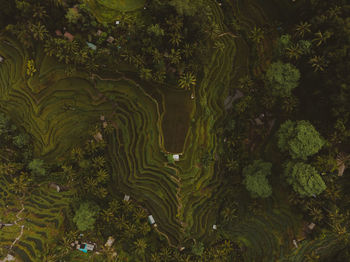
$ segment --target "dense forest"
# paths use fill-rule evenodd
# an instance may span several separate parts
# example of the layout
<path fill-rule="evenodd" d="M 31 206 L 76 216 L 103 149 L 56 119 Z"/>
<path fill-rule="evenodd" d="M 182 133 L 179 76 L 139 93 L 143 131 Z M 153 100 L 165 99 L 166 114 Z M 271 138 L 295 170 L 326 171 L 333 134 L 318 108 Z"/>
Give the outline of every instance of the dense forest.
<path fill-rule="evenodd" d="M 254 262 L 277 261 L 350 261 L 350 196 L 348 176 L 350 160 L 350 6 L 348 0 L 238 0 L 18 0 L 0 1 L 0 261 L 250 261 Z"/>

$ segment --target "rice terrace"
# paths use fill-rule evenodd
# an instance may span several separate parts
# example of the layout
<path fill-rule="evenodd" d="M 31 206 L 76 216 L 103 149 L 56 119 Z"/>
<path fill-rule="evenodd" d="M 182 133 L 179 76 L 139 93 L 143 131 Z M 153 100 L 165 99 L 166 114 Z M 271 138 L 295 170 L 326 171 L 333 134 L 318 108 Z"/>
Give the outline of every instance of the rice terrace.
<path fill-rule="evenodd" d="M 350 261 L 349 164 L 350 159 L 349 56 L 350 36 L 349 21 L 350 5 L 344 0 L 327 1 L 317 0 L 114 0 L 0 0 L 0 262 L 15 261 L 31 262 L 72 261 L 244 261 L 259 262 Z"/>

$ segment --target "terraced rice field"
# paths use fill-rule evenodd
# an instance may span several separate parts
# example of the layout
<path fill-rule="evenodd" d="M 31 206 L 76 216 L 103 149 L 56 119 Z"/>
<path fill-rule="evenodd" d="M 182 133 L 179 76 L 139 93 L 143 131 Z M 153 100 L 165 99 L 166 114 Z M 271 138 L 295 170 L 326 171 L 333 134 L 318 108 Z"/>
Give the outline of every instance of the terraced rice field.
<path fill-rule="evenodd" d="M 204 74 L 195 91 L 195 101 L 189 101 L 190 93 L 181 93 L 177 99 L 188 99 L 180 101 L 171 101 L 161 91 L 159 98 L 147 93 L 141 84 L 124 76 L 103 80 L 97 76 L 92 80 L 85 72 L 77 72 L 68 77 L 64 74 L 65 66 L 43 54 L 39 47 L 34 58 L 37 71 L 34 76 L 29 78 L 25 75 L 26 65 L 29 56 L 14 40 L 7 37 L 0 38 L 0 55 L 6 59 L 0 66 L 0 110 L 8 114 L 34 138 L 35 155 L 48 161 L 53 161 L 70 151 L 71 147 L 84 141 L 89 135 L 87 131 L 102 114 L 116 128 L 109 137 L 104 138 L 108 143 L 109 160 L 114 183 L 109 186 L 112 193 L 118 190 L 130 195 L 145 207 L 154 217 L 158 225 L 158 230 L 164 234 L 172 245 L 179 246 L 189 238 L 195 238 L 210 243 L 212 227 L 216 222 L 222 187 L 220 178 L 212 160 L 205 164 L 201 160 L 207 154 L 215 158 L 218 152 L 218 142 L 217 123 L 224 115 L 222 104 L 228 89 L 240 77 L 249 71 L 249 46 L 243 39 L 226 34 L 217 39 L 226 46 L 223 51 L 213 49 L 211 59 L 204 69 Z M 272 250 L 278 250 L 282 242 L 279 237 L 288 223 L 288 211 L 278 213 L 272 209 L 268 217 L 256 217 L 237 227 L 237 240 L 247 247 L 246 261 L 252 261 L 261 255 L 272 256 Z M 69 195 L 50 193 L 49 200 L 42 200 L 44 204 L 52 200 L 51 208 L 44 212 L 45 206 L 40 207 L 40 189 L 36 195 L 31 200 L 24 204 L 28 213 L 24 213 L 30 220 L 36 233 L 30 237 L 41 241 L 31 240 L 24 235 L 22 243 L 15 244 L 20 257 L 28 256 L 29 260 L 36 256 L 42 242 L 47 236 L 39 230 L 45 223 L 50 223 L 53 233 L 62 223 L 53 213 L 62 209 L 66 200 Z M 237 18 L 245 30 L 249 30 L 257 23 L 264 23 L 266 18 L 262 9 L 253 1 L 231 1 L 224 4 Z M 171 131 L 171 123 L 180 117 L 176 110 L 176 104 L 186 103 L 187 109 L 183 116 L 185 120 L 179 136 L 172 141 L 175 129 Z M 216 2 L 208 1 L 212 11 L 212 17 L 223 33 L 227 30 L 222 9 Z M 175 164 L 168 164 L 164 151 L 182 152 L 181 161 Z M 0 240 L 7 245 L 13 240 L 19 228 Z M 30 211 L 36 214 L 44 214 L 38 216 L 30 215 Z M 256 236 L 260 236 L 261 241 L 257 242 Z M 268 227 L 271 233 L 266 235 Z"/>
<path fill-rule="evenodd" d="M 0 207 L 1 221 L 5 223 L 14 224 L 11 226 L 6 226 L 1 230 L 0 239 L 0 246 L 4 248 L 4 251 L 9 251 L 22 261 L 41 261 L 42 256 L 46 253 L 48 245 L 61 233 L 65 211 L 71 198 L 72 192 L 62 192 L 58 193 L 49 189 L 46 184 L 34 189 L 30 196 L 25 200 L 9 197 L 16 195 L 13 193 L 9 193 L 8 186 L 8 182 L 4 177 L 0 177 Z"/>
<path fill-rule="evenodd" d="M 99 22 L 103 22 L 110 23 L 115 21 L 115 20 L 121 12 L 126 12 L 135 11 L 144 7 L 146 0 L 112 0 L 114 1 L 108 0 L 85 0 L 84 2 L 86 3 L 89 9 L 93 14 Z"/>
<path fill-rule="evenodd" d="M 0 110 L 6 113 L 20 126 L 24 127 L 34 140 L 35 157 L 42 158 L 49 162 L 54 161 L 68 152 L 73 146 L 82 142 L 90 135 L 88 131 L 96 122 L 101 114 L 115 126 L 115 132 L 108 138 L 111 166 L 115 183 L 111 189 L 111 193 L 117 189 L 129 194 L 147 208 L 157 221 L 159 230 L 167 235 L 170 243 L 177 245 L 184 239 L 184 231 L 191 231 L 195 237 L 204 237 L 214 219 L 215 211 L 209 206 L 204 208 L 212 193 L 219 184 L 216 177 L 212 178 L 213 166 L 206 168 L 199 166 L 199 148 L 209 147 L 208 152 L 213 151 L 213 140 L 208 133 L 214 122 L 213 116 L 202 117 L 200 113 L 196 113 L 196 122 L 191 124 L 188 135 L 184 131 L 181 137 L 182 141 L 179 145 L 182 149 L 184 141 L 187 136 L 184 154 L 179 165 L 169 165 L 164 154 L 163 144 L 164 138 L 161 126 L 161 121 L 165 114 L 164 100 L 160 102 L 144 91 L 143 87 L 132 80 L 122 76 L 116 79 L 102 80 L 96 75 L 94 81 L 86 74 L 82 72 L 75 73 L 69 77 L 65 75 L 65 67 L 43 54 L 39 47 L 34 60 L 37 71 L 32 78 L 25 75 L 25 69 L 29 56 L 13 39 L 2 37 L 0 41 L 0 55 L 6 59 L 0 66 Z M 203 106 L 199 102 L 199 97 L 197 107 Z M 210 106 L 206 106 L 210 111 Z"/>

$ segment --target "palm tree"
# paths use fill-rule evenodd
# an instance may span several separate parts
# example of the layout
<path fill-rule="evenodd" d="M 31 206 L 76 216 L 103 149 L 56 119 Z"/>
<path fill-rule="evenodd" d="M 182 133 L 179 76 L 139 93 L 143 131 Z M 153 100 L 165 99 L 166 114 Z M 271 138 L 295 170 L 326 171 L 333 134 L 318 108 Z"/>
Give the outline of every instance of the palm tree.
<path fill-rule="evenodd" d="M 169 62 L 176 65 L 179 64 L 179 63 L 181 59 L 181 54 L 180 50 L 171 49 L 171 51 L 169 55 L 168 56 L 169 60 L 171 61 Z"/>
<path fill-rule="evenodd" d="M 302 53 L 302 51 L 299 45 L 293 45 L 290 47 L 286 48 L 286 54 L 288 58 L 298 60 L 300 57 Z"/>
<path fill-rule="evenodd" d="M 101 215 L 103 220 L 104 221 L 108 223 L 113 221 L 115 217 L 113 210 L 110 208 L 106 209 L 103 210 Z"/>
<path fill-rule="evenodd" d="M 145 213 L 144 209 L 140 208 L 136 208 L 134 212 L 133 211 L 133 215 L 134 219 L 138 221 L 141 220 L 141 219 L 146 217 L 146 213 Z"/>
<path fill-rule="evenodd" d="M 324 217 L 322 210 L 318 208 L 314 207 L 313 207 L 309 209 L 309 214 L 315 222 L 320 222 Z"/>
<path fill-rule="evenodd" d="M 192 44 L 186 43 L 185 44 L 183 48 L 183 54 L 186 59 L 188 59 L 192 56 L 193 52 L 194 46 L 190 45 Z"/>
<path fill-rule="evenodd" d="M 293 112 L 294 109 L 297 108 L 298 104 L 298 101 L 296 97 L 292 96 L 290 97 L 288 97 L 282 100 L 282 108 L 285 112 L 289 113 Z"/>
<path fill-rule="evenodd" d="M 29 26 L 31 33 L 32 31 L 33 37 L 35 40 L 39 40 L 41 41 L 45 39 L 48 33 L 47 29 L 46 28 L 44 24 L 43 26 L 40 22 L 36 24 L 32 24 Z"/>
<path fill-rule="evenodd" d="M 126 228 L 124 232 L 123 232 L 126 238 L 130 239 L 134 238 L 137 233 L 137 229 L 135 224 L 131 223 L 127 223 L 129 224 L 126 224 Z"/>
<path fill-rule="evenodd" d="M 124 215 L 122 215 L 116 218 L 116 227 L 117 229 L 125 231 L 125 230 L 127 227 L 127 221 Z"/>
<path fill-rule="evenodd" d="M 236 212 L 237 210 L 235 208 L 225 207 L 221 213 L 223 217 L 226 222 L 230 222 L 234 220 L 236 218 L 237 218 Z"/>
<path fill-rule="evenodd" d="M 311 31 L 311 24 L 307 22 L 300 22 L 300 24 L 296 26 L 296 29 L 295 30 L 297 35 L 301 37 L 305 37 L 303 36 L 307 33 L 310 33 Z"/>
<path fill-rule="evenodd" d="M 161 255 L 158 253 L 153 253 L 151 256 L 151 261 L 154 262 L 160 262 L 164 260 L 161 259 Z"/>
<path fill-rule="evenodd" d="M 254 27 L 253 30 L 251 30 L 249 38 L 255 43 L 258 44 L 264 39 L 264 33 L 262 29 L 260 28 Z"/>
<path fill-rule="evenodd" d="M 180 76 L 179 83 L 179 87 L 187 90 L 196 85 L 196 77 L 190 72 L 188 72 Z"/>
<path fill-rule="evenodd" d="M 48 17 L 47 13 L 44 7 L 39 4 L 37 4 L 33 6 L 33 18 L 37 18 L 42 19 Z"/>
<path fill-rule="evenodd" d="M 172 29 L 176 31 L 180 31 L 183 26 L 183 18 L 182 18 L 178 16 L 174 17 L 175 16 L 172 16 L 168 19 L 166 19 L 166 24 L 168 24 L 170 29 Z"/>
<path fill-rule="evenodd" d="M 166 262 L 164 261 L 170 261 L 172 259 L 173 255 L 172 253 L 173 253 L 170 248 L 166 247 L 164 248 L 162 248 L 160 252 L 160 253 L 162 260 L 162 261 Z"/>
<path fill-rule="evenodd" d="M 92 159 L 93 165 L 93 167 L 98 168 L 103 168 L 106 162 L 103 156 L 97 156 L 99 157 L 95 157 Z"/>
<path fill-rule="evenodd" d="M 336 18 L 341 14 L 342 8 L 339 6 L 335 6 L 331 8 L 328 11 L 329 17 L 334 18 L 332 17 Z"/>
<path fill-rule="evenodd" d="M 94 193 L 96 190 L 98 183 L 96 179 L 91 177 L 88 177 L 85 181 L 84 185 L 83 185 L 86 191 L 89 192 Z"/>
<path fill-rule="evenodd" d="M 59 6 L 63 6 L 65 2 L 64 0 L 51 0 L 51 2 L 54 6 L 59 7 Z"/>
<path fill-rule="evenodd" d="M 72 159 L 78 161 L 82 159 L 83 155 L 82 149 L 79 147 L 74 147 L 71 151 L 71 155 Z"/>
<path fill-rule="evenodd" d="M 215 46 L 213 47 L 221 52 L 223 52 L 225 47 L 225 44 L 223 42 L 219 41 L 215 41 L 214 45 Z"/>
<path fill-rule="evenodd" d="M 324 71 L 325 68 L 327 64 L 325 60 L 324 56 L 316 56 L 312 57 L 309 61 L 309 62 L 312 66 L 313 67 L 315 72 L 320 71 Z"/>
<path fill-rule="evenodd" d="M 180 33 L 176 31 L 174 33 L 173 31 L 170 35 L 170 43 L 175 46 L 179 46 L 182 40 L 182 37 Z"/>
<path fill-rule="evenodd" d="M 152 79 L 152 70 L 147 68 L 143 68 L 143 66 L 140 71 L 140 78 L 147 81 Z"/>
<path fill-rule="evenodd" d="M 239 84 L 239 88 L 246 90 L 250 90 L 248 89 L 253 86 L 254 82 L 252 80 L 249 76 L 244 76 L 246 77 L 243 77 L 238 80 Z"/>
<path fill-rule="evenodd" d="M 102 199 L 106 197 L 108 193 L 107 189 L 103 187 L 99 186 L 101 187 L 99 187 L 93 192 L 96 197 L 97 195 L 97 197 Z"/>
<path fill-rule="evenodd" d="M 134 243 L 136 253 L 141 256 L 145 254 L 145 251 L 147 247 L 147 243 L 145 239 L 137 239 Z"/>
<path fill-rule="evenodd" d="M 315 37 L 312 41 L 312 42 L 316 42 L 316 46 L 320 46 L 322 44 L 326 42 L 326 40 L 330 38 L 332 34 L 331 32 L 327 31 L 324 33 L 323 33 L 319 31 L 316 34 L 315 32 Z"/>
<path fill-rule="evenodd" d="M 98 183 L 102 183 L 106 182 L 109 176 L 108 172 L 104 169 L 100 169 L 97 171 L 97 175 L 96 179 Z"/>
<path fill-rule="evenodd" d="M 109 203 L 109 207 L 112 211 L 113 213 L 117 213 L 121 207 L 120 201 L 119 203 L 118 201 L 114 199 L 115 200 L 113 200 Z"/>
<path fill-rule="evenodd" d="M 143 224 L 139 225 L 139 231 L 141 235 L 145 236 L 151 229 L 149 225 L 147 224 L 149 223 L 144 222 L 146 223 L 141 223 Z"/>

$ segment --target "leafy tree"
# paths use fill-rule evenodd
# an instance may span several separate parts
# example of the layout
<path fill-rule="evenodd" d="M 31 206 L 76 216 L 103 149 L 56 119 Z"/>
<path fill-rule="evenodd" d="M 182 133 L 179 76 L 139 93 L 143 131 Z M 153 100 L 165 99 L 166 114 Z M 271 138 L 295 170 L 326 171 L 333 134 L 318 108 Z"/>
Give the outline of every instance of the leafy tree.
<path fill-rule="evenodd" d="M 244 174 L 245 178 L 243 181 L 243 183 L 251 194 L 251 196 L 255 198 L 259 197 L 264 198 L 268 197 L 272 194 L 272 190 L 266 177 L 271 174 L 271 168 L 272 164 L 267 162 L 263 162 L 262 160 L 256 160 L 250 165 L 246 166 L 243 170 L 243 176 Z"/>
<path fill-rule="evenodd" d="M 24 133 L 20 133 L 19 135 L 13 137 L 13 144 L 19 148 L 23 148 L 23 146 L 27 145 L 29 141 L 29 137 L 28 135 Z"/>
<path fill-rule="evenodd" d="M 84 231 L 95 228 L 94 227 L 96 217 L 99 211 L 99 207 L 95 204 L 90 202 L 83 202 L 82 204 L 81 202 L 79 209 L 77 210 L 73 219 L 73 221 L 77 226 L 77 227 L 80 231 Z"/>
<path fill-rule="evenodd" d="M 35 176 L 44 176 L 46 173 L 46 169 L 45 169 L 43 160 L 39 159 L 33 159 L 28 165 L 28 167 Z"/>
<path fill-rule="evenodd" d="M 69 23 L 73 23 L 74 24 L 78 22 L 78 21 L 82 16 L 79 12 L 77 8 L 75 7 L 71 8 L 69 8 L 66 14 L 66 16 L 65 16 Z"/>
<path fill-rule="evenodd" d="M 295 163 L 293 162 L 288 162 L 285 169 L 285 175 L 289 184 L 293 186 L 294 191 L 298 193 L 300 196 L 304 197 L 308 196 L 309 197 L 314 195 L 318 195 L 323 192 L 326 188 L 326 186 L 320 175 L 318 173 L 316 169 L 310 165 L 300 162 Z"/>
<path fill-rule="evenodd" d="M 315 154 L 320 150 L 325 143 L 325 141 L 315 129 L 312 124 L 307 121 L 302 120 L 295 122 L 288 120 L 281 125 L 279 130 L 277 134 L 278 136 L 278 144 L 279 148 L 283 151 L 288 151 L 293 159 L 299 158 L 305 160 L 306 160 L 308 156 Z"/>
<path fill-rule="evenodd" d="M 266 73 L 266 78 L 269 84 L 272 89 L 273 94 L 280 96 L 289 96 L 294 88 L 298 86 L 298 82 L 300 78 L 300 72 L 296 67 L 289 63 L 285 63 L 278 61 L 271 64 Z"/>
<path fill-rule="evenodd" d="M 192 250 L 191 250 L 194 255 L 198 256 L 202 256 L 202 255 L 204 251 L 204 244 L 202 242 L 198 241 L 195 241 L 197 242 L 193 245 Z"/>

